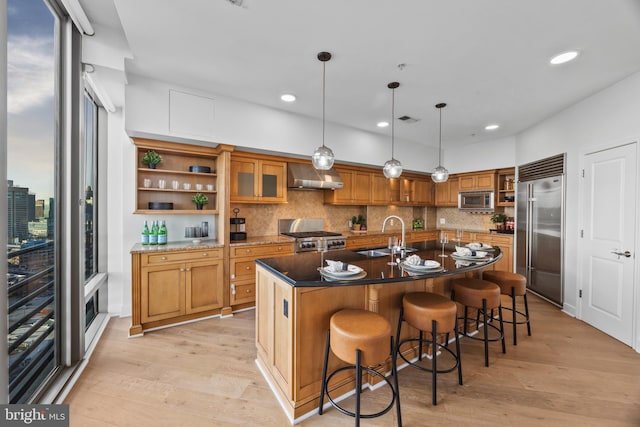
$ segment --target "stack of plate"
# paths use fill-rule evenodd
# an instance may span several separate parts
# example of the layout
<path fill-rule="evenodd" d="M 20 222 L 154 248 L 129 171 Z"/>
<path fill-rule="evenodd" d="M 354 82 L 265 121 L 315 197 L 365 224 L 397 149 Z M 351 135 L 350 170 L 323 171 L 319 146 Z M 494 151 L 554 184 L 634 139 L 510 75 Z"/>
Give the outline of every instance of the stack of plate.
<path fill-rule="evenodd" d="M 361 268 L 355 265 L 349 264 L 346 270 L 342 270 L 336 271 L 330 266 L 323 267 L 319 267 L 318 269 L 320 273 L 325 279 L 332 280 L 354 280 L 362 278 L 366 276 L 366 272 Z"/>
<path fill-rule="evenodd" d="M 434 260 L 422 260 L 418 263 L 409 263 L 405 260 L 401 262 L 402 268 L 413 272 L 424 273 L 428 273 L 437 271 L 441 268 L 441 264 Z"/>

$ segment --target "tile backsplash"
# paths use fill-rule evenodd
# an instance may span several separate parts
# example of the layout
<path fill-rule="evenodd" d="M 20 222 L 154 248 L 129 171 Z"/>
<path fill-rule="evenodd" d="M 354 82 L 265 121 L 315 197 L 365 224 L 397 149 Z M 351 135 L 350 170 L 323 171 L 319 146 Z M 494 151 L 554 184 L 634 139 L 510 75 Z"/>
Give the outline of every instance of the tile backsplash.
<path fill-rule="evenodd" d="M 345 233 L 349 231 L 349 221 L 352 216 L 362 215 L 366 218 L 368 230 L 374 232 L 381 231 L 384 218 L 390 215 L 396 215 L 403 219 L 407 231 L 411 231 L 413 218 L 422 218 L 426 229 L 443 228 L 447 229 L 456 228 L 462 228 L 469 231 L 480 231 L 485 232 L 494 227 L 488 214 L 472 214 L 460 211 L 456 208 L 439 207 L 367 206 L 336 206 L 324 204 L 324 190 L 289 190 L 288 195 L 288 204 L 270 204 L 266 205 L 231 203 L 231 212 L 235 207 L 240 209 L 238 216 L 246 219 L 245 229 L 249 236 L 261 236 L 274 235 L 278 233 L 278 219 L 293 218 L 324 218 L 325 230 Z M 394 224 L 388 223 L 386 230 L 401 230 L 401 224 L 394 220 Z M 514 208 L 505 208 L 504 213 L 510 217 L 514 216 Z M 445 218 L 445 225 L 439 225 L 439 218 Z"/>

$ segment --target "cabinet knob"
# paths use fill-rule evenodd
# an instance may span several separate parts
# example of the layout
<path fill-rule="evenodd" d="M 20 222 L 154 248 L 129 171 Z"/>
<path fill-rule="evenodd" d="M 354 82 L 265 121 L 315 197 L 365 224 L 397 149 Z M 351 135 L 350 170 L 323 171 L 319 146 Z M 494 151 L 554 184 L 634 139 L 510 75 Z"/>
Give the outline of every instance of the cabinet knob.
<path fill-rule="evenodd" d="M 167 260 L 167 257 L 166 256 L 162 256 L 161 259 L 162 260 Z"/>
<path fill-rule="evenodd" d="M 244 268 L 246 268 L 246 270 L 251 270 L 251 268 L 252 267 L 248 266 Z"/>
<path fill-rule="evenodd" d="M 279 248 L 276 250 L 281 251 L 284 249 L 282 247 L 277 247 Z"/>
<path fill-rule="evenodd" d="M 208 257 L 208 253 L 203 253 L 202 256 L 206 257 L 207 255 Z"/>
<path fill-rule="evenodd" d="M 236 289 L 235 284 L 231 284 L 231 294 L 234 295 L 236 294 Z"/>
<path fill-rule="evenodd" d="M 247 253 L 251 253 L 251 249 L 246 249 L 245 252 Z"/>
<path fill-rule="evenodd" d="M 186 271 L 189 272 L 191 271 L 191 268 L 187 268 Z"/>
<path fill-rule="evenodd" d="M 246 293 L 250 293 L 252 292 L 248 289 L 247 288 Z"/>
<path fill-rule="evenodd" d="M 183 272 L 186 270 L 184 268 L 180 268 L 180 271 Z"/>

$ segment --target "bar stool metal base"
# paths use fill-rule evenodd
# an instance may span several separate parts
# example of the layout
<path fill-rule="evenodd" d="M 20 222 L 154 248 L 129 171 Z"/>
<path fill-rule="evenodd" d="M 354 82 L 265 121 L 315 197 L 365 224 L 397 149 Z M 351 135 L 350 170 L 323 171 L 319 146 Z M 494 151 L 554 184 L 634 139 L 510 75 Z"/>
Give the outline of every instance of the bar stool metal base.
<path fill-rule="evenodd" d="M 398 382 L 396 364 L 396 355 L 393 338 L 391 338 L 392 374 L 395 385 L 384 375 L 372 368 L 361 365 L 361 360 L 362 352 L 356 348 L 356 364 L 343 367 L 335 370 L 327 378 L 328 361 L 330 350 L 330 329 L 327 333 L 325 353 L 323 368 L 321 389 L 319 407 L 318 411 L 319 415 L 323 414 L 324 399 L 325 395 L 332 406 L 342 413 L 355 418 L 355 426 L 359 427 L 361 419 L 375 418 L 385 414 L 396 404 L 398 427 L 402 427 L 401 413 Z M 362 387 L 362 372 L 364 371 L 383 379 L 391 391 L 392 397 L 391 402 L 382 410 L 378 412 L 370 414 L 362 414 L 360 411 L 360 402 Z M 347 370 L 355 370 L 356 376 L 356 386 L 355 391 L 356 399 L 354 412 L 348 410 L 339 405 L 331 396 L 328 390 L 328 385 L 333 376 Z"/>
<path fill-rule="evenodd" d="M 482 312 L 483 318 L 483 335 L 480 337 L 472 335 L 468 332 L 468 306 L 464 306 L 464 317 L 458 317 L 458 320 L 463 320 L 464 323 L 462 335 L 467 338 L 482 341 L 484 342 L 485 366 L 489 366 L 488 342 L 493 342 L 500 341 L 502 346 L 502 353 L 506 353 L 506 348 L 504 334 L 504 323 L 502 313 L 502 306 L 498 306 L 498 315 L 500 326 L 499 328 L 489 322 L 489 315 L 487 307 L 487 301 L 483 298 L 483 307 L 479 308 L 473 307 L 478 310 L 476 320 L 476 328 L 479 332 L 479 326 L 480 324 L 479 317 Z M 494 338 L 489 338 L 489 327 L 498 332 L 498 336 Z"/>

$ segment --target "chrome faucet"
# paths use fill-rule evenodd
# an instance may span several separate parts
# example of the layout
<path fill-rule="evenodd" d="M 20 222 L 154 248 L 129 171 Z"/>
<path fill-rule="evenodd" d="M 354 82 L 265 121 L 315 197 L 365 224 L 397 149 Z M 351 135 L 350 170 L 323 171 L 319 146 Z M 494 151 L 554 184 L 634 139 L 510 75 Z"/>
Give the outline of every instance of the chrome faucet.
<path fill-rule="evenodd" d="M 390 215 L 385 218 L 383 222 L 382 228 L 382 232 L 386 231 L 385 230 L 386 224 L 389 219 L 398 219 L 400 222 L 402 227 L 401 234 L 401 241 L 399 242 L 399 246 L 401 250 L 402 251 L 405 247 L 405 225 L 403 219 L 398 216 L 394 215 Z"/>

